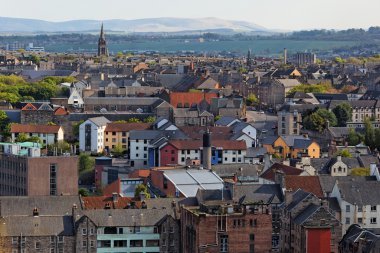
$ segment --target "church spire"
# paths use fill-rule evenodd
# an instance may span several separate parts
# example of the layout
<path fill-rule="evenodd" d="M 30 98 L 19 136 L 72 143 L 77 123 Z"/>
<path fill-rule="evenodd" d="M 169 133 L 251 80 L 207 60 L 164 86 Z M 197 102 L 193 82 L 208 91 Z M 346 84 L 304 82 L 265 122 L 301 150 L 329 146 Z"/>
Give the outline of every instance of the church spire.
<path fill-rule="evenodd" d="M 103 22 L 101 26 L 100 34 L 98 42 L 98 56 L 108 56 L 107 42 L 106 41 L 103 28 Z"/>
<path fill-rule="evenodd" d="M 105 40 L 105 38 L 103 30 L 103 22 L 102 22 L 100 34 L 100 38 Z"/>

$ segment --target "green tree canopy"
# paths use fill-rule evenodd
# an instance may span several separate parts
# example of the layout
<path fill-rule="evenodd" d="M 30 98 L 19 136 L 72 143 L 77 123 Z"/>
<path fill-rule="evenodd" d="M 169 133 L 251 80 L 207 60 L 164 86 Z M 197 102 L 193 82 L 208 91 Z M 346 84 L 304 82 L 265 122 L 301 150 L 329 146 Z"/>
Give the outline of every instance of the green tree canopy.
<path fill-rule="evenodd" d="M 352 108 L 350 104 L 346 102 L 344 102 L 339 104 L 332 110 L 335 115 L 337 120 L 337 124 L 339 127 L 343 127 L 347 125 L 345 124 L 352 119 Z"/>
<path fill-rule="evenodd" d="M 363 140 L 364 142 L 364 136 L 356 131 L 352 128 L 351 129 L 350 127 L 349 132 L 347 139 L 348 145 L 353 146 L 360 144 Z"/>
<path fill-rule="evenodd" d="M 334 156 L 340 156 L 349 158 L 352 157 L 352 156 L 348 149 L 344 149 L 342 150 L 341 150 L 335 153 Z"/>
<path fill-rule="evenodd" d="M 87 154 L 81 153 L 79 156 L 79 171 L 81 172 L 91 170 L 94 168 L 95 163 L 95 159 L 89 155 Z"/>
<path fill-rule="evenodd" d="M 307 129 L 316 131 L 321 132 L 326 128 L 328 124 L 331 126 L 336 126 L 337 122 L 337 120 L 335 114 L 325 109 L 318 109 L 318 110 L 303 118 L 303 126 Z"/>
<path fill-rule="evenodd" d="M 146 199 L 149 199 L 150 197 L 150 192 L 149 194 L 147 186 L 143 184 L 139 184 L 135 189 L 135 197 L 138 198 L 139 198 L 141 193 L 143 193 L 144 194 Z"/>
<path fill-rule="evenodd" d="M 251 105 L 258 103 L 258 99 L 255 94 L 251 93 L 246 97 L 246 102 L 248 106 Z"/>

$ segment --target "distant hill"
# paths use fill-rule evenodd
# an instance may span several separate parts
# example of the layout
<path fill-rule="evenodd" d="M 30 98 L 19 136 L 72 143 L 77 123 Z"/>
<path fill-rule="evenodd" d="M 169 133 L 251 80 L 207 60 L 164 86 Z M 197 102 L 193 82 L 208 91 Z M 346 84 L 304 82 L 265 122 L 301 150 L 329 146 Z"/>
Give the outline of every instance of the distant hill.
<path fill-rule="evenodd" d="M 108 31 L 145 33 L 152 32 L 180 32 L 193 31 L 216 30 L 222 30 L 240 32 L 260 32 L 267 33 L 272 31 L 256 24 L 244 21 L 237 21 L 214 18 L 202 18 L 198 19 L 184 18 L 149 18 L 147 19 L 141 19 L 129 20 L 115 19 L 103 21 L 105 30 Z M 16 18 L 0 17 L 0 32 L 20 33 L 57 32 L 80 32 L 99 31 L 102 21 L 97 20 L 75 20 L 60 22 L 53 22 L 41 20 Z"/>

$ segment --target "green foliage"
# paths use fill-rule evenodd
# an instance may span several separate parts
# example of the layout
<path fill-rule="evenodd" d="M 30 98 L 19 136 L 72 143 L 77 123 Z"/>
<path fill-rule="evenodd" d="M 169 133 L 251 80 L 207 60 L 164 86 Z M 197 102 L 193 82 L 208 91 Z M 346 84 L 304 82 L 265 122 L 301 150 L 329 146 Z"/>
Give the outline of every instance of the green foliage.
<path fill-rule="evenodd" d="M 146 199 L 149 199 L 150 197 L 150 192 L 149 194 L 147 186 L 143 184 L 139 184 L 135 189 L 135 197 L 138 198 L 140 197 L 140 193 L 143 193 L 144 194 Z"/>
<path fill-rule="evenodd" d="M 352 116 L 352 108 L 350 104 L 346 102 L 344 102 L 339 104 L 332 110 L 336 117 L 337 121 L 337 125 L 340 127 L 346 126 L 346 123 L 351 120 Z"/>
<path fill-rule="evenodd" d="M 88 171 L 93 169 L 95 164 L 95 159 L 89 155 L 87 154 L 81 153 L 79 156 L 79 171 L 81 172 Z"/>
<path fill-rule="evenodd" d="M 340 156 L 344 157 L 351 158 L 352 156 L 348 149 L 344 149 L 342 150 L 341 150 L 335 153 L 334 156 L 337 157 L 335 156 Z"/>
<path fill-rule="evenodd" d="M 6 130 L 9 130 L 9 119 L 7 115 L 4 111 L 0 111 L 0 134 L 3 136 L 8 136 L 11 134 Z"/>
<path fill-rule="evenodd" d="M 292 94 L 296 92 L 313 93 L 326 93 L 332 88 L 330 83 L 322 83 L 320 84 L 315 84 L 311 85 L 307 84 L 302 84 L 295 87 L 291 89 L 288 93 L 288 94 Z"/>
<path fill-rule="evenodd" d="M 281 158 L 283 157 L 279 154 L 277 153 L 273 153 L 275 154 L 272 154 L 272 158 Z"/>
<path fill-rule="evenodd" d="M 246 97 L 246 102 L 248 106 L 254 104 L 258 103 L 258 99 L 255 94 L 251 93 Z"/>
<path fill-rule="evenodd" d="M 67 142 L 63 140 L 61 140 L 53 144 L 49 145 L 48 144 L 48 149 L 50 150 L 54 150 L 52 149 L 57 148 L 58 152 L 65 152 L 63 153 L 70 152 L 71 150 L 71 145 Z"/>
<path fill-rule="evenodd" d="M 303 118 L 303 126 L 307 129 L 320 132 L 320 133 L 324 132 L 322 131 L 327 128 L 327 126 L 328 122 L 330 126 L 336 126 L 337 122 L 337 120 L 335 114 L 325 109 L 318 109 L 318 110 Z"/>
<path fill-rule="evenodd" d="M 348 145 L 353 146 L 357 145 L 364 141 L 364 136 L 361 134 L 357 132 L 353 129 L 352 128 L 349 130 L 349 134 L 347 139 Z"/>
<path fill-rule="evenodd" d="M 38 65 L 40 64 L 40 57 L 36 55 L 34 55 L 34 54 L 30 56 L 30 60 L 34 63 Z"/>
<path fill-rule="evenodd" d="M 114 147 L 116 148 L 112 149 L 111 153 L 117 157 L 119 157 L 123 155 L 124 149 L 123 149 L 121 144 L 119 143 Z"/>
<path fill-rule="evenodd" d="M 113 121 L 113 123 L 127 123 L 127 121 L 123 120 L 116 120 L 118 121 Z"/>
<path fill-rule="evenodd" d="M 216 121 L 222 118 L 222 116 L 220 115 L 218 115 L 214 117 L 214 121 Z"/>
<path fill-rule="evenodd" d="M 157 120 L 156 119 L 154 116 L 150 116 L 146 118 L 145 118 L 143 122 L 146 123 L 153 123 Z"/>
<path fill-rule="evenodd" d="M 245 68 L 244 67 L 240 67 L 238 70 L 238 72 L 242 74 L 247 73 L 248 73 L 248 70 Z"/>
<path fill-rule="evenodd" d="M 127 122 L 130 123 L 141 123 L 141 121 L 137 118 L 130 118 L 130 120 L 129 118 Z"/>
<path fill-rule="evenodd" d="M 355 168 L 351 169 L 351 175 L 354 176 L 369 176 L 370 174 L 370 170 L 367 168 Z"/>
<path fill-rule="evenodd" d="M 80 188 L 78 192 L 78 194 L 82 196 L 82 197 L 86 197 L 89 196 L 89 190 L 85 188 Z"/>
<path fill-rule="evenodd" d="M 346 60 L 345 60 L 340 57 L 335 57 L 334 60 L 334 62 L 341 64 L 346 62 Z"/>
<path fill-rule="evenodd" d="M 80 121 L 75 123 L 73 123 L 72 128 L 73 134 L 77 140 L 79 137 L 79 126 L 85 121 L 83 120 Z"/>
<path fill-rule="evenodd" d="M 41 139 L 37 136 L 30 136 L 24 133 L 19 133 L 15 140 L 17 142 L 29 142 L 42 143 Z"/>
<path fill-rule="evenodd" d="M 369 119 L 365 119 L 364 123 L 365 125 L 365 130 L 364 141 L 366 145 L 370 147 L 371 151 L 372 150 L 376 147 L 375 138 L 375 132 L 373 128 L 370 120 Z"/>
<path fill-rule="evenodd" d="M 21 77 L 13 76 L 0 76 L 0 98 L 9 102 L 14 103 L 29 100 L 29 101 L 40 100 L 48 100 L 52 97 L 60 95 L 64 95 L 68 93 L 67 88 L 62 88 L 58 86 L 59 83 L 66 82 L 74 82 L 76 78 L 72 77 L 47 77 L 42 80 L 38 82 L 32 83 L 28 83 L 24 81 Z"/>

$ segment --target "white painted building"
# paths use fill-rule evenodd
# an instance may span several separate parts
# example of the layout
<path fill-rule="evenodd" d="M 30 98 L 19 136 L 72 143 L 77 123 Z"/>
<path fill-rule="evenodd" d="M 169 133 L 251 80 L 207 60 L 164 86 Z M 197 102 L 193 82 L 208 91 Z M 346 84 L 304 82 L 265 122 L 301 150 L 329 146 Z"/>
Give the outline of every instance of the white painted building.
<path fill-rule="evenodd" d="M 101 117 L 91 118 L 82 123 L 79 127 L 79 150 L 83 152 L 87 152 L 98 153 L 102 152 L 104 147 L 104 131 L 108 122 L 109 123 L 111 122 L 103 116 Z"/>
<path fill-rule="evenodd" d="M 341 219 L 343 234 L 353 224 L 358 224 L 364 228 L 369 229 L 380 229 L 380 199 L 378 193 L 380 190 L 380 176 L 377 168 L 375 164 L 371 164 L 371 176 L 375 176 L 377 180 L 366 181 L 365 177 L 350 177 L 349 180 L 342 180 L 338 179 L 335 183 L 330 197 L 336 197 L 341 210 Z"/>
<path fill-rule="evenodd" d="M 11 136 L 12 142 L 16 141 L 19 134 L 26 134 L 27 137 L 37 137 L 41 140 L 42 144 L 49 145 L 56 143 L 57 141 L 61 141 L 64 140 L 64 131 L 62 127 L 57 125 L 41 125 L 21 124 L 12 124 L 11 127 Z"/>

